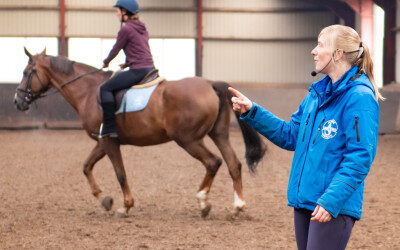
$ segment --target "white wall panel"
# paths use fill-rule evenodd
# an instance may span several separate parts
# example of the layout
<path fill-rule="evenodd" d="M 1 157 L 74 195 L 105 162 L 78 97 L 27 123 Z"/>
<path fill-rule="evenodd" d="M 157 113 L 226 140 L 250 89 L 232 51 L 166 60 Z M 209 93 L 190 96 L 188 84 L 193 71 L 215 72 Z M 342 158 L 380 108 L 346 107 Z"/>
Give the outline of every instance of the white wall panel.
<path fill-rule="evenodd" d="M 140 15 L 148 30 L 151 37 L 172 37 L 179 38 L 196 37 L 196 14 L 193 12 L 144 12 L 140 14 Z"/>
<path fill-rule="evenodd" d="M 315 38 L 315 42 L 311 41 L 214 41 L 207 40 L 204 42 L 203 59 L 203 76 L 215 80 L 223 80 L 233 82 L 262 83 L 309 83 L 316 80 L 309 75 L 314 68 L 314 63 L 310 53 L 316 42 L 318 34 L 322 28 L 334 23 L 334 15 L 328 11 L 294 11 L 292 12 L 269 12 L 265 13 L 235 12 L 205 12 L 203 18 L 203 33 L 205 37 L 215 37 L 259 39 L 277 39 Z M 204 6 L 211 8 L 247 8 L 251 9 L 264 8 L 318 8 L 320 6 L 305 4 L 300 1 L 290 0 L 204 0 Z"/>
<path fill-rule="evenodd" d="M 56 36 L 59 32 L 59 16 L 57 11 L 28 11 L 24 10 L 16 11 L 11 11 L 0 11 L 0 36 Z"/>
<path fill-rule="evenodd" d="M 312 42 L 230 42 L 208 41 L 204 43 L 203 66 L 203 73 L 204 77 L 214 80 L 221 80 L 231 82 L 260 83 L 310 83 L 315 80 L 309 75 L 314 68 L 313 58 L 310 52 L 316 44 Z"/>
<path fill-rule="evenodd" d="M 1 6 L 44 6 L 42 5 L 57 6 L 59 1 L 59 0 L 18 0 L 1 0 L 0 3 Z"/>
<path fill-rule="evenodd" d="M 203 0 L 203 7 L 218 7 L 220 8 L 225 7 L 234 8 L 288 8 L 307 7 L 311 7 L 315 8 L 315 5 L 305 3 L 301 1 L 295 0 Z"/>
<path fill-rule="evenodd" d="M 195 7 L 195 0 L 138 0 L 139 6 L 144 7 Z"/>
<path fill-rule="evenodd" d="M 66 36 L 92 37 L 116 37 L 119 29 L 120 24 L 114 12 L 96 12 L 74 11 L 66 11 Z"/>
<path fill-rule="evenodd" d="M 209 13 L 204 13 L 204 26 L 204 36 L 242 37 L 261 38 L 278 38 L 282 37 L 286 38 L 315 36 L 324 27 L 333 23 L 334 19 L 333 15 L 328 12 L 307 12 L 285 13 Z"/>
<path fill-rule="evenodd" d="M 66 18 L 67 27 L 66 32 L 67 36 L 106 37 L 114 38 L 117 34 L 120 26 L 120 24 L 114 12 L 101 12 L 67 11 Z M 194 37 L 196 34 L 196 17 L 194 13 L 190 12 L 145 12 L 140 14 L 141 20 L 145 23 L 151 37 L 173 37 L 177 38 L 188 37 Z"/>
<path fill-rule="evenodd" d="M 138 0 L 139 6 L 142 7 L 194 7 L 195 0 Z M 69 6 L 86 6 L 107 7 L 111 7 L 115 4 L 117 0 L 66 0 L 66 5 Z"/>
<path fill-rule="evenodd" d="M 86 6 L 105 7 L 110 7 L 110 10 L 114 4 L 115 4 L 117 0 L 65 0 L 65 3 L 67 7 L 70 6 Z"/>

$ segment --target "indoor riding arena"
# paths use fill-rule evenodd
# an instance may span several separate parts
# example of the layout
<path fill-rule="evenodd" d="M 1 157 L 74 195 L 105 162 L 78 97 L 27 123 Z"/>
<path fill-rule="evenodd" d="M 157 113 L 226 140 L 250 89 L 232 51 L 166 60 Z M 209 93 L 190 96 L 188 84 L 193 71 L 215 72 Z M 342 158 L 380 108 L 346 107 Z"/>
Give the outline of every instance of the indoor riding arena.
<path fill-rule="evenodd" d="M 102 69 L 103 61 L 113 47 L 122 24 L 116 15 L 115 0 L 0 0 L 0 249 L 297 249 L 294 225 L 294 209 L 288 205 L 287 190 L 294 152 L 282 149 L 235 118 L 226 82 L 251 100 L 288 122 L 311 89 L 310 85 L 324 77 L 323 69 L 317 69 L 311 51 L 318 45 L 318 35 L 323 28 L 335 24 L 350 26 L 361 35 L 362 43 L 368 46 L 374 66 L 374 79 L 384 99 L 379 101 L 379 130 L 376 155 L 365 182 L 361 219 L 355 223 L 346 249 L 400 249 L 400 95 L 400 12 L 400 0 L 137 0 L 139 7 L 139 20 L 145 24 L 149 35 L 149 45 L 155 66 L 166 80 L 158 84 L 145 108 L 135 112 L 125 111 L 117 116 L 119 138 L 99 137 L 102 110 L 95 100 L 98 90 L 86 86 L 99 86 L 126 61 L 122 50 L 107 68 Z M 172 118 L 155 118 L 145 120 L 157 99 L 166 98 L 157 91 L 182 80 L 186 90 L 178 89 L 173 93 L 184 92 L 190 97 L 174 107 L 178 110 Z M 189 136 L 204 130 L 204 144 L 200 144 L 208 158 L 187 145 L 192 145 Z M 170 120 L 182 122 L 178 128 L 166 127 L 148 134 L 141 126 L 153 127 Z M 176 103 L 183 98 L 177 96 L 159 102 L 164 109 L 157 117 L 167 117 L 171 101 Z M 247 167 L 249 149 L 259 148 L 260 157 Z M 211 123 L 198 117 L 202 106 L 206 116 L 214 117 Z M 212 97 L 206 96 L 206 90 L 195 88 L 205 81 Z M 198 120 L 202 120 L 196 129 L 185 130 Z M 208 82 L 221 83 L 226 93 Z M 158 131 L 160 140 L 152 138 Z M 314 78 L 310 73 L 315 70 L 318 74 Z"/>

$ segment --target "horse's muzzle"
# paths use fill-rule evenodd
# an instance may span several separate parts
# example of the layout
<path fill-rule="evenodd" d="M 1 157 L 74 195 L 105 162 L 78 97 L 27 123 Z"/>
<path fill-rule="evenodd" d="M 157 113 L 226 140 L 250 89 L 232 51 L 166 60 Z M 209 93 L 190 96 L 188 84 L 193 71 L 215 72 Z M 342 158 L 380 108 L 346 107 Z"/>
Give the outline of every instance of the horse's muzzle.
<path fill-rule="evenodd" d="M 18 110 L 23 111 L 25 111 L 29 109 L 29 104 L 23 100 L 24 99 L 19 98 L 17 94 L 15 94 L 14 100 L 14 104 Z"/>

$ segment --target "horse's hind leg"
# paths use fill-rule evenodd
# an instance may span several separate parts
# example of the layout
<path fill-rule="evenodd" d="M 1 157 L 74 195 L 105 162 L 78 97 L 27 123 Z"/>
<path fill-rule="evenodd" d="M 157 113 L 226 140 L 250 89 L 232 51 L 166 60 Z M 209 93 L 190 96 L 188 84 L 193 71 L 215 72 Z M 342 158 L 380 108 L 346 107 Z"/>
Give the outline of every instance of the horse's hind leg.
<path fill-rule="evenodd" d="M 105 156 L 105 152 L 104 151 L 101 147 L 99 143 L 95 146 L 86 160 L 84 164 L 83 171 L 88 181 L 93 195 L 100 201 L 101 201 L 103 206 L 106 210 L 110 210 L 112 206 L 112 200 L 110 197 L 106 197 L 102 202 L 101 192 L 102 192 L 97 183 L 93 175 L 92 171 L 96 163 Z"/>
<path fill-rule="evenodd" d="M 228 167 L 230 175 L 233 181 L 234 195 L 234 213 L 238 213 L 243 210 L 246 205 L 243 194 L 242 182 L 241 169 L 241 164 L 236 155 L 229 141 L 229 122 L 225 122 L 221 122 L 216 124 L 212 131 L 209 134 L 210 137 L 214 142 L 220 151 Z"/>
<path fill-rule="evenodd" d="M 215 176 L 219 168 L 223 161 L 218 157 L 210 152 L 205 146 L 203 140 L 200 140 L 184 144 L 177 143 L 180 145 L 191 155 L 195 158 L 202 162 L 206 169 L 206 174 L 202 182 L 198 192 L 196 196 L 199 202 L 201 213 L 203 218 L 207 216 L 211 208 L 211 204 L 208 201 L 208 194 Z"/>
<path fill-rule="evenodd" d="M 117 178 L 122 190 L 124 198 L 124 208 L 118 209 L 116 215 L 118 217 L 127 217 L 130 208 L 134 206 L 134 200 L 126 178 L 126 174 L 123 163 L 120 149 L 120 145 L 117 139 L 108 137 L 104 137 L 101 141 L 101 145 L 106 154 L 107 154 L 113 165 Z"/>

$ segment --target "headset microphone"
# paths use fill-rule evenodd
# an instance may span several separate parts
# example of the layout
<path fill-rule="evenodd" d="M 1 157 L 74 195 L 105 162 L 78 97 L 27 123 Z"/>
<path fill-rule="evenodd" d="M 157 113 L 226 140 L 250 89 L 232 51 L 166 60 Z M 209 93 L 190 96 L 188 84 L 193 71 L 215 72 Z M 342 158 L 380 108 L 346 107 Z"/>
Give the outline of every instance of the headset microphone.
<path fill-rule="evenodd" d="M 334 53 L 332 53 L 332 56 L 328 63 L 320 70 L 317 72 L 318 71 L 313 71 L 311 72 L 311 76 L 315 77 L 315 76 L 325 69 L 330 63 L 333 59 L 334 55 Z"/>

